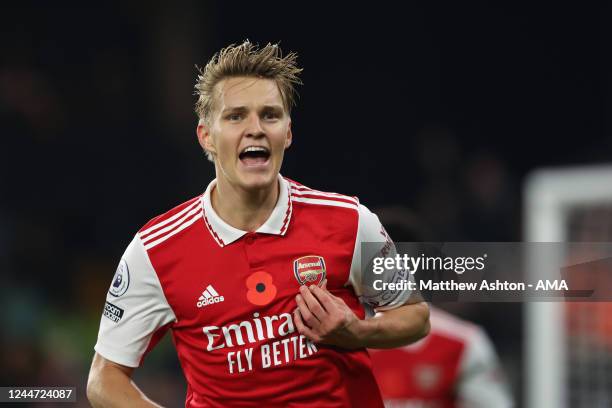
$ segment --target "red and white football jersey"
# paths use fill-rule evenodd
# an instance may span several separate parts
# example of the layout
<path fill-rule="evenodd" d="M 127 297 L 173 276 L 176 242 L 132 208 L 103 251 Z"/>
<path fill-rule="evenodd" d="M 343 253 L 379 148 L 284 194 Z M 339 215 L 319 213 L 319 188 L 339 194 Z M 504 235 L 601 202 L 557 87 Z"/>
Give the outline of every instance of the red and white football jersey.
<path fill-rule="evenodd" d="M 381 310 L 401 306 L 411 294 L 407 291 L 386 292 L 374 290 L 372 272 L 362 265 L 361 242 L 376 242 L 381 254 L 395 249 L 376 216 L 353 197 L 316 191 L 279 176 L 280 192 L 277 204 L 268 220 L 256 232 L 245 232 L 232 227 L 219 218 L 211 206 L 210 195 L 216 183 L 212 181 L 205 193 L 186 202 L 147 223 L 136 235 L 123 256 L 108 293 L 95 350 L 107 359 L 129 367 L 137 367 L 169 328 L 188 384 L 186 407 L 225 406 L 280 406 L 371 407 L 382 406 L 382 399 L 372 372 L 367 349 L 347 350 L 312 343 L 297 332 L 291 315 L 296 306 L 295 297 L 301 284 L 317 284 L 327 278 L 327 288 L 335 295 L 342 298 L 360 319 L 365 317 L 364 304 Z M 386 283 L 408 278 L 407 271 L 397 270 L 374 276 Z"/>
<path fill-rule="evenodd" d="M 430 319 L 431 329 L 429 335 L 416 343 L 396 349 L 382 350 L 370 350 L 374 371 L 387 408 L 505 408 L 512 407 L 513 403 L 500 369 L 494 349 L 488 337 L 481 328 L 471 323 L 460 319 L 434 307 L 430 307 Z"/>

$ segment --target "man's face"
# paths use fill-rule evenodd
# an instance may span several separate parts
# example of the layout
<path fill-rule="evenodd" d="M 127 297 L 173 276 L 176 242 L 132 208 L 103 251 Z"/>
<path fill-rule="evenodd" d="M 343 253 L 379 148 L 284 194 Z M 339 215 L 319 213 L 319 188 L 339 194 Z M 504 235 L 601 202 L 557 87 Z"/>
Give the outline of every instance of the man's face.
<path fill-rule="evenodd" d="M 254 190 L 268 187 L 275 182 L 281 166 L 285 150 L 290 144 L 292 139 L 290 118 L 284 106 L 280 92 L 274 80 L 246 77 L 227 78 L 217 84 L 212 112 L 207 124 L 200 123 L 197 130 L 200 144 L 214 155 L 218 183 L 225 183 L 247 190 Z"/>

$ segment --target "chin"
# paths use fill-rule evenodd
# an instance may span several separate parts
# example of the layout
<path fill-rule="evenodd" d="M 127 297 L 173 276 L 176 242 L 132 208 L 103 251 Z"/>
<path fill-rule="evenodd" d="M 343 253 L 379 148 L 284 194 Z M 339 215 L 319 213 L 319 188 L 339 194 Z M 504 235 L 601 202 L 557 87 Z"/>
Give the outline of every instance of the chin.
<path fill-rule="evenodd" d="M 262 189 L 267 188 L 274 184 L 277 180 L 277 173 L 273 173 L 271 174 L 266 172 L 261 174 L 246 174 L 241 177 L 241 183 L 245 189 Z"/>

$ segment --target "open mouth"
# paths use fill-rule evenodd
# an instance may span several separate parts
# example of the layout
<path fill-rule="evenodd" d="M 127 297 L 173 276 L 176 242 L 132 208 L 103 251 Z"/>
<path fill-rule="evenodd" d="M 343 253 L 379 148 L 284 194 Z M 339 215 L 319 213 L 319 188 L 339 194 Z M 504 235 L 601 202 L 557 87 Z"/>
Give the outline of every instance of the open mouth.
<path fill-rule="evenodd" d="M 249 146 L 242 151 L 239 155 L 239 159 L 240 159 L 242 163 L 248 166 L 253 166 L 262 165 L 266 164 L 270 156 L 270 151 L 266 147 L 260 146 Z"/>

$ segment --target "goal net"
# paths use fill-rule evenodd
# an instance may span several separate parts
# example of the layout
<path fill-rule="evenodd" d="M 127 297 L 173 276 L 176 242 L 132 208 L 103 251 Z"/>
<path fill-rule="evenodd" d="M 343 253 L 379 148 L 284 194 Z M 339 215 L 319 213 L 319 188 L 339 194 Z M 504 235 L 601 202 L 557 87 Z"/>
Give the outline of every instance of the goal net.
<path fill-rule="evenodd" d="M 525 399 L 527 408 L 587 408 L 612 407 L 612 302 L 525 302 Z M 588 166 L 568 168 L 541 170 L 528 177 L 524 191 L 524 240 L 528 242 L 612 242 L 612 166 Z M 612 284 L 612 271 L 604 271 L 607 284 Z M 532 277 L 536 275 L 535 268 L 529 268 L 528 273 Z"/>

